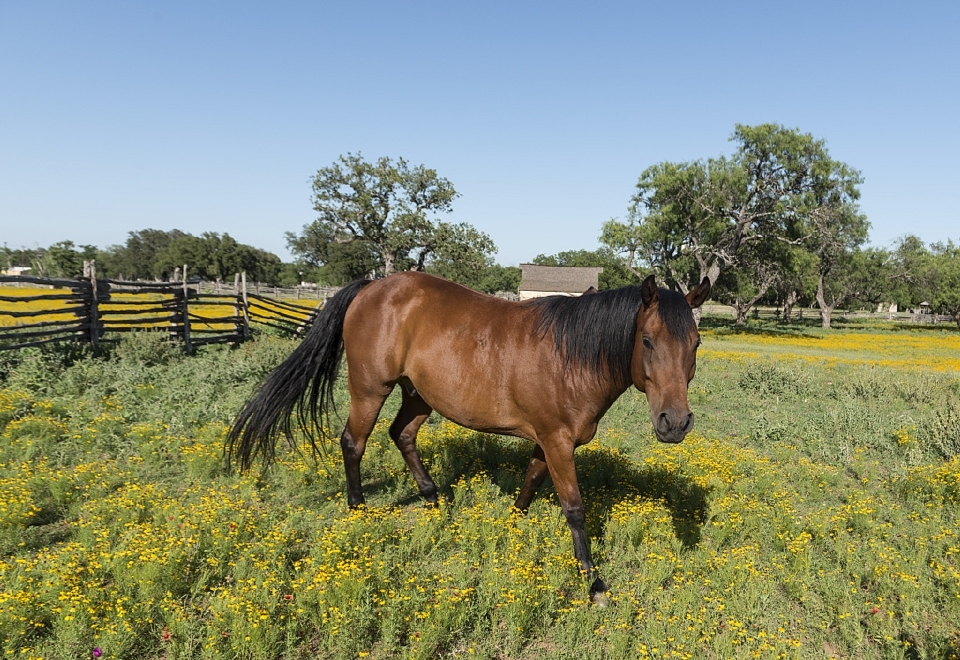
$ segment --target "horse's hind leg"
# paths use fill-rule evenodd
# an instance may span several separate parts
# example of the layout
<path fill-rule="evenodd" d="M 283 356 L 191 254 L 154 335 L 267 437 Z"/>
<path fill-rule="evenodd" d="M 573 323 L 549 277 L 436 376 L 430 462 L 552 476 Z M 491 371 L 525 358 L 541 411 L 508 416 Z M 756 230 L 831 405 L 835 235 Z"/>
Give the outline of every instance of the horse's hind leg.
<path fill-rule="evenodd" d="M 368 438 L 373 429 L 386 395 L 376 395 L 358 396 L 352 393 L 348 420 L 340 440 L 346 475 L 348 504 L 351 508 L 364 504 L 365 500 L 363 494 L 360 473 L 360 464 Z"/>
<path fill-rule="evenodd" d="M 395 444 L 400 451 L 418 486 L 421 495 L 431 504 L 437 504 L 437 487 L 429 475 L 422 461 L 416 446 L 416 437 L 420 427 L 432 412 L 432 408 L 415 392 L 409 393 L 408 388 L 402 385 L 402 404 L 397 416 L 391 425 L 389 432 Z"/>

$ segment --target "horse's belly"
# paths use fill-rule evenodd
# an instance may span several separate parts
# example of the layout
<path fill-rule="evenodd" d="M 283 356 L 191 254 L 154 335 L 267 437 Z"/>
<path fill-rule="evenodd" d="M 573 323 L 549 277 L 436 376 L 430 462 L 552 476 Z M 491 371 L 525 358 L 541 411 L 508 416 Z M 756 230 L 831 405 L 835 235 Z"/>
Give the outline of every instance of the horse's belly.
<path fill-rule="evenodd" d="M 429 387 L 416 389 L 424 401 L 440 415 L 461 426 L 482 432 L 509 435 L 531 439 L 535 439 L 535 434 L 526 417 L 503 393 L 475 387 L 466 383 L 458 387 L 437 391 Z"/>

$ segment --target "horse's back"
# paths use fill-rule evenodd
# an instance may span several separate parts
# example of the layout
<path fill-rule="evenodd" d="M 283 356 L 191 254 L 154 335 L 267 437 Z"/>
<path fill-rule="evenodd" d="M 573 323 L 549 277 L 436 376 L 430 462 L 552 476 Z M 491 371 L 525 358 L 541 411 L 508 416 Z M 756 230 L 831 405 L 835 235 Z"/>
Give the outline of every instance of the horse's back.
<path fill-rule="evenodd" d="M 357 297 L 346 314 L 344 338 L 352 389 L 373 389 L 394 383 L 402 377 L 409 380 L 428 404 L 444 416 L 464 426 L 486 430 L 514 431 L 520 420 L 514 419 L 517 384 L 541 370 L 532 363 L 538 361 L 540 343 L 533 338 L 533 318 L 528 306 L 483 294 L 449 281 L 421 273 L 409 272 L 396 274 L 369 285 Z"/>
<path fill-rule="evenodd" d="M 432 329 L 441 329 L 445 326 L 484 319 L 484 314 L 509 314 L 517 309 L 517 304 L 492 296 L 483 294 L 464 286 L 426 273 L 411 271 L 397 273 L 369 285 L 358 295 L 347 314 L 346 325 L 373 322 L 391 322 L 395 325 L 415 327 L 422 322 Z"/>
<path fill-rule="evenodd" d="M 364 362 L 381 359 L 393 366 L 398 362 L 405 363 L 412 356 L 427 353 L 439 354 L 451 350 L 465 351 L 473 344 L 482 345 L 494 342 L 516 327 L 524 316 L 522 308 L 516 303 L 480 293 L 466 287 L 432 275 L 416 272 L 401 272 L 372 283 L 359 294 L 349 309 L 344 322 L 344 337 L 349 361 L 352 353 L 365 355 Z"/>

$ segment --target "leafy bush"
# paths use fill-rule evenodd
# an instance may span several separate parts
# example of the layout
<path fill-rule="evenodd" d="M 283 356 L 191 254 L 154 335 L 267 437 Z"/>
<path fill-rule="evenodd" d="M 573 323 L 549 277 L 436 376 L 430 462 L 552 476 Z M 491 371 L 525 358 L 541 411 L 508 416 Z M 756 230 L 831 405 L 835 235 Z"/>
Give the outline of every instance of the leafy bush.
<path fill-rule="evenodd" d="M 88 345 L 72 342 L 63 342 L 2 352 L 3 360 L 0 364 L 0 382 L 4 382 L 8 387 L 36 392 L 46 391 L 55 386 L 65 370 L 77 363 L 84 361 L 93 353 Z"/>
<path fill-rule="evenodd" d="M 757 416 L 755 425 L 751 433 L 750 438 L 755 444 L 762 447 L 785 441 L 788 437 L 789 433 L 789 429 L 788 425 L 782 422 L 772 421 L 767 414 L 763 413 Z"/>
<path fill-rule="evenodd" d="M 166 333 L 148 330 L 126 333 L 113 351 L 115 357 L 125 363 L 149 367 L 168 364 L 182 355 L 182 349 L 180 345 L 171 341 Z"/>
<path fill-rule="evenodd" d="M 762 396 L 794 396 L 802 394 L 808 390 L 810 385 L 810 375 L 797 364 L 783 364 L 772 362 L 758 362 L 744 367 L 739 376 L 738 384 L 744 391 L 756 393 Z"/>
<path fill-rule="evenodd" d="M 954 405 L 937 410 L 935 416 L 927 425 L 924 433 L 926 442 L 942 459 L 949 460 L 960 455 L 960 413 Z"/>

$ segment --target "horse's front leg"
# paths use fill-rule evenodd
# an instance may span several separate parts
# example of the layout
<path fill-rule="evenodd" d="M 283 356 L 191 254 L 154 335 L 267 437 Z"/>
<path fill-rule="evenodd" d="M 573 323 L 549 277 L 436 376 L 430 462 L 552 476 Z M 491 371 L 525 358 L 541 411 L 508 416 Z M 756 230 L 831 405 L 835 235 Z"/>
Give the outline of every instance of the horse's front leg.
<path fill-rule="evenodd" d="M 591 555 L 585 531 L 585 510 L 577 479 L 574 458 L 575 443 L 566 441 L 552 442 L 548 440 L 544 446 L 545 459 L 573 539 L 574 553 L 588 579 L 592 579 L 590 590 L 591 599 L 595 600 L 599 595 L 607 591 L 607 586 L 597 573 Z"/>

